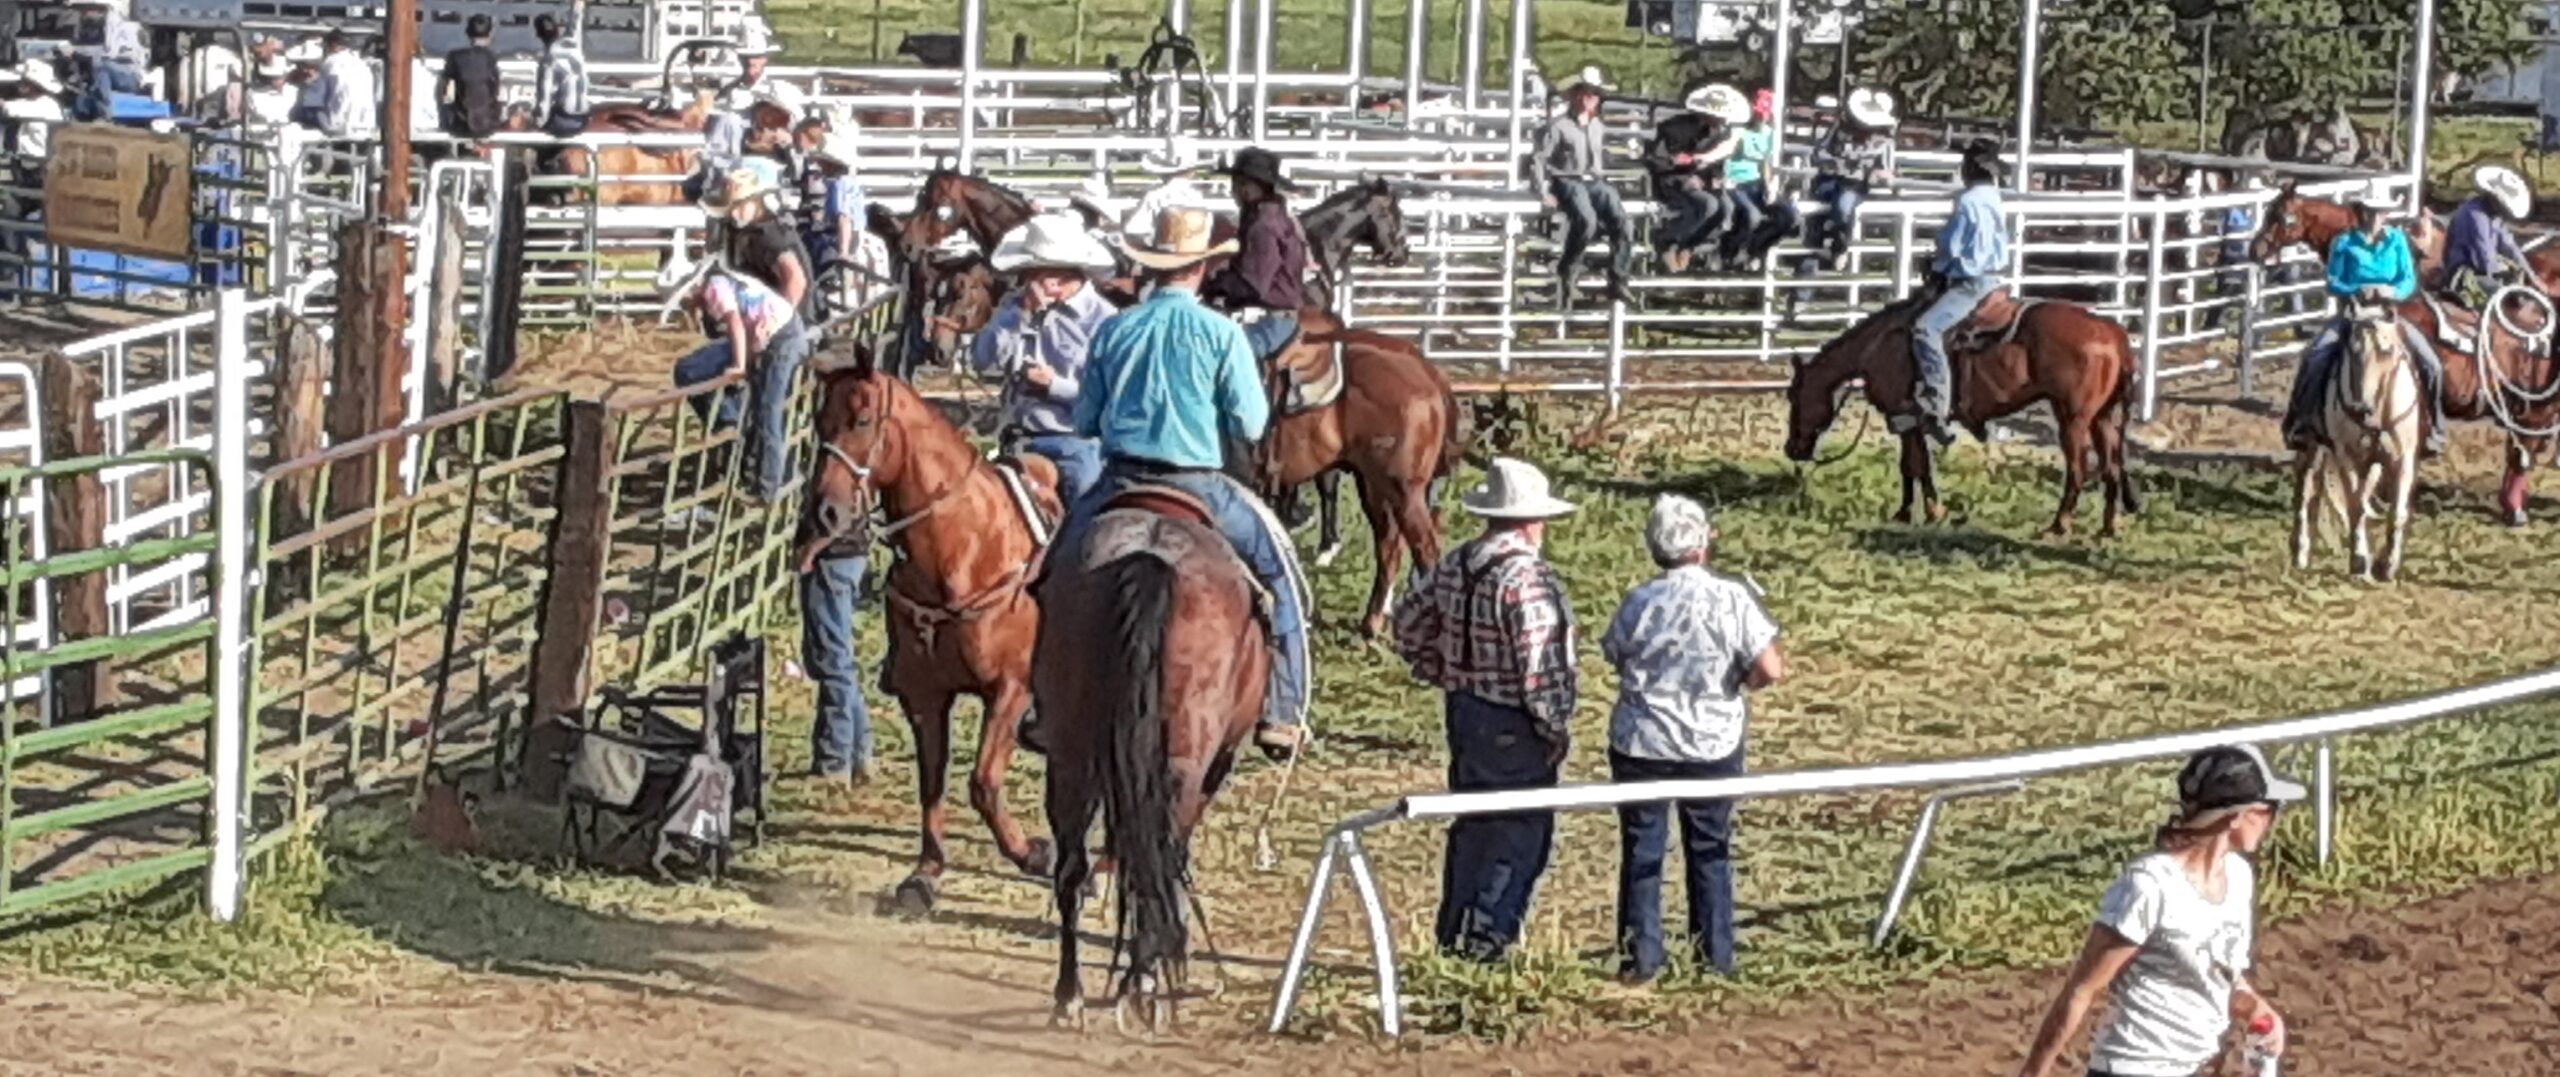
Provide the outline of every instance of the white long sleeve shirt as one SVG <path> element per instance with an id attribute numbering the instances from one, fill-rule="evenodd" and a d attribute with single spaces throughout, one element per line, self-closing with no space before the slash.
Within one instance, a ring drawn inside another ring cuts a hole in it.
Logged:
<path id="1" fill-rule="evenodd" d="M 333 138 L 346 139 L 370 138 L 378 133 L 380 100 L 375 73 L 367 62 L 350 49 L 328 53 L 322 62 L 318 81 L 322 89 L 320 98 L 322 131 Z"/>

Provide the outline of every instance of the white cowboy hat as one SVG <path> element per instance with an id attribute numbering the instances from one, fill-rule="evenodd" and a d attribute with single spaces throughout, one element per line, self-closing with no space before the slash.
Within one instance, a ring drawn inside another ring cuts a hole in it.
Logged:
<path id="1" fill-rule="evenodd" d="M 1114 240 L 1122 247 L 1152 242 L 1162 213 L 1167 209 L 1182 208 L 1214 212 L 1202 190 L 1185 177 L 1176 176 L 1142 194 L 1124 217 L 1122 226 Z"/>
<path id="2" fill-rule="evenodd" d="M 781 47 L 773 41 L 769 30 L 758 20 L 746 23 L 735 52 L 742 60 L 749 57 L 770 57 L 781 52 Z"/>
<path id="3" fill-rule="evenodd" d="M 48 94 L 61 94 L 65 86 L 55 72 L 51 63 L 41 59 L 28 58 L 17 69 L 17 74 L 22 80 L 35 83 Z"/>
<path id="4" fill-rule="evenodd" d="M 1536 467 L 1526 462 L 1508 457 L 1497 457 L 1491 463 L 1483 483 L 1462 498 L 1462 507 L 1474 515 L 1489 519 L 1534 520 L 1558 517 L 1572 513 L 1577 506 L 1550 495 L 1548 478 Z"/>
<path id="5" fill-rule="evenodd" d="M 998 272 L 1009 273 L 1035 268 L 1057 268 L 1081 270 L 1090 273 L 1107 273 L 1117 268 L 1113 255 L 1101 242 L 1085 232 L 1079 219 L 1063 214 L 1048 214 L 1033 218 L 1005 235 L 989 258 L 990 265 Z"/>
<path id="6" fill-rule="evenodd" d="M 1212 258 L 1235 254 L 1239 244 L 1232 238 L 1216 244 L 1210 243 L 1215 221 L 1214 213 L 1204 208 L 1177 205 L 1166 208 L 1158 216 L 1152 235 L 1143 240 L 1132 239 L 1126 247 L 1129 258 L 1146 268 L 1160 270 L 1177 270 L 1189 267 Z"/>
<path id="7" fill-rule="evenodd" d="M 290 75 L 294 65 L 279 55 L 259 60 L 255 67 L 255 76 L 261 79 L 281 80 Z"/>
<path id="8" fill-rule="evenodd" d="M 1851 118 L 1863 125 L 1876 128 L 1892 128 L 1899 123 L 1894 111 L 1896 103 L 1892 94 L 1886 91 L 1870 88 L 1858 88 L 1849 94 L 1845 107 Z"/>
<path id="9" fill-rule="evenodd" d="M 1601 69 L 1595 65 L 1583 67 L 1580 71 L 1567 77 L 1555 87 L 1559 95 L 1578 89 L 1588 89 L 1602 93 L 1614 91 L 1617 87 L 1607 82 Z"/>
<path id="10" fill-rule="evenodd" d="M 1728 84 L 1718 83 L 1706 86 L 1692 92 L 1684 101 L 1684 108 L 1690 111 L 1714 117 L 1730 124 L 1748 123 L 1752 117 L 1750 102 L 1739 90 Z"/>
<path id="11" fill-rule="evenodd" d="M 2473 179 L 2477 189 L 2495 199 L 2510 217 L 2521 219 L 2529 214 L 2532 201 L 2531 188 L 2522 176 L 2507 167 L 2496 165 L 2483 165 L 2475 170 Z"/>
<path id="12" fill-rule="evenodd" d="M 829 130 L 819 145 L 812 153 L 813 157 L 839 164 L 850 172 L 858 167 L 858 152 L 851 132 L 843 130 Z"/>
<path id="13" fill-rule="evenodd" d="M 2352 203 L 2358 207 L 2388 213 L 2397 212 L 2403 204 L 2391 187 L 2390 180 L 2374 179 L 2367 182 L 2356 195 Z"/>
<path id="14" fill-rule="evenodd" d="M 700 208 L 714 216 L 724 216 L 740 205 L 775 194 L 780 189 L 759 169 L 741 167 L 727 172 L 715 189 L 705 193 L 699 204 Z"/>
<path id="15" fill-rule="evenodd" d="M 318 39 L 306 38 L 289 47 L 283 54 L 286 60 L 298 65 L 319 63 L 323 56 L 323 48 Z"/>

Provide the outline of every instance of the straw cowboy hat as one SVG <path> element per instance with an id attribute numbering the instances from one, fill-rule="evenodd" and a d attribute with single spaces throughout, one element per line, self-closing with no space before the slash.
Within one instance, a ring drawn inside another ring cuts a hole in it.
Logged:
<path id="1" fill-rule="evenodd" d="M 1583 67 L 1578 73 L 1566 77 L 1555 89 L 1559 95 L 1579 90 L 1587 90 L 1597 93 L 1613 92 L 1618 88 L 1607 82 L 1600 67 L 1595 65 Z"/>
<path id="2" fill-rule="evenodd" d="M 1498 456 L 1491 463 L 1483 483 L 1462 498 L 1462 508 L 1481 518 L 1504 520 L 1540 520 L 1564 516 L 1575 511 L 1576 505 L 1550 495 L 1548 478 L 1532 464 L 1512 458 Z"/>
<path id="3" fill-rule="evenodd" d="M 1008 273 L 1040 268 L 1072 269 L 1092 274 L 1107 273 L 1117 268 L 1111 252 L 1099 241 L 1084 231 L 1080 219 L 1064 214 L 1049 214 L 1035 217 L 1003 236 L 988 261 L 997 272 Z"/>
<path id="4" fill-rule="evenodd" d="M 1728 84 L 1718 83 L 1703 87 L 1689 94 L 1684 102 L 1684 108 L 1690 111 L 1714 117 L 1730 124 L 1748 123 L 1752 117 L 1750 102 L 1739 90 Z"/>
<path id="5" fill-rule="evenodd" d="M 1899 123 L 1894 111 L 1896 103 L 1893 95 L 1886 91 L 1870 88 L 1858 88 L 1849 94 L 1845 107 L 1850 117 L 1861 125 L 1877 128 L 1893 128 Z"/>
<path id="6" fill-rule="evenodd" d="M 1205 207 L 1172 205 L 1158 213 L 1151 235 L 1129 238 L 1125 247 L 1129 257 L 1144 268 L 1165 271 L 1184 269 L 1212 258 L 1235 254 L 1238 249 L 1238 241 L 1231 239 L 1215 244 L 1209 242 L 1215 222 L 1214 214 Z"/>
<path id="7" fill-rule="evenodd" d="M 699 204 L 701 209 L 715 216 L 725 216 L 739 206 L 777 193 L 779 189 L 763 172 L 755 169 L 739 168 L 727 172 L 716 187 L 704 195 Z"/>
<path id="8" fill-rule="evenodd" d="M 2477 189 L 2493 198 L 2510 217 L 2521 219 L 2529 214 L 2532 202 L 2530 187 L 2523 177 L 2508 167 L 2494 165 L 2484 165 L 2475 170 L 2473 180 Z"/>

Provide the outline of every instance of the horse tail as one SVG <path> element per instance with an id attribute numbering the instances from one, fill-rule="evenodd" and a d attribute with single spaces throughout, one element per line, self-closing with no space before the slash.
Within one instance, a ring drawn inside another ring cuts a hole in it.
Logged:
<path id="1" fill-rule="evenodd" d="M 1102 570 L 1116 660 L 1104 713 L 1109 723 L 1107 748 L 1101 755 L 1105 817 L 1109 846 L 1118 866 L 1119 937 L 1127 945 L 1132 972 L 1161 972 L 1160 991 L 1178 977 L 1187 953 L 1187 926 L 1182 917 L 1182 893 L 1189 871 L 1187 843 L 1180 832 L 1161 695 L 1166 631 L 1171 618 L 1175 570 L 1161 560 L 1143 555 L 1127 557 Z"/>

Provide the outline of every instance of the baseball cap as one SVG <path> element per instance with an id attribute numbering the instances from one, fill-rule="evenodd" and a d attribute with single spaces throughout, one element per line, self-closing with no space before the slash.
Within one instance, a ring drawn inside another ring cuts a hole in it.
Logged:
<path id="1" fill-rule="evenodd" d="M 2177 777 L 2182 807 L 2190 815 L 2258 803 L 2281 804 L 2305 798 L 2305 787 L 2276 773 L 2256 746 L 2243 744 L 2207 749 L 2193 755 Z"/>

